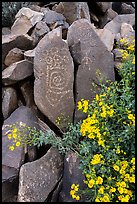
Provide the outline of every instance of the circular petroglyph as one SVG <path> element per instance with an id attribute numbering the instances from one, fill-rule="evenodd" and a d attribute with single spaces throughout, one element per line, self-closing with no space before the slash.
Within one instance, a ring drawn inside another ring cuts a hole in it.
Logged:
<path id="1" fill-rule="evenodd" d="M 63 69 L 62 71 L 60 70 L 52 70 L 51 74 L 50 72 L 49 81 L 49 88 L 54 89 L 55 88 L 59 89 L 63 89 L 66 83 L 66 79 L 65 81 L 66 78 L 64 74 Z"/>

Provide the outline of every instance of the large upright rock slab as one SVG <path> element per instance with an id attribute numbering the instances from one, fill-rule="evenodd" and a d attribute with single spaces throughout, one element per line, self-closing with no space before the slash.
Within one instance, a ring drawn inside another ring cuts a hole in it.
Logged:
<path id="1" fill-rule="evenodd" d="M 67 125 L 68 121 L 72 122 L 74 107 L 73 91 L 74 71 L 74 67 L 72 58 L 69 51 L 67 43 L 63 41 L 61 37 L 62 33 L 59 26 L 59 28 L 55 29 L 44 36 L 40 41 L 37 46 L 35 51 L 34 64 L 34 73 L 35 77 L 34 88 L 34 99 L 36 104 L 42 113 L 45 115 L 54 123 L 58 117 L 63 117 L 63 120 L 69 119 L 66 121 L 62 121 L 61 127 L 65 127 Z"/>
<path id="2" fill-rule="evenodd" d="M 100 79 L 104 84 L 106 79 L 110 79 L 110 80 L 114 81 L 114 65 L 113 58 L 112 54 L 108 50 L 104 43 L 101 40 L 97 34 L 94 29 L 95 29 L 89 21 L 85 19 L 81 19 L 76 21 L 69 27 L 67 39 L 69 47 L 75 63 L 79 65 L 78 68 L 76 78 L 76 102 L 77 102 L 83 98 L 92 101 L 95 96 L 95 92 L 94 94 L 92 89 L 91 91 L 92 86 L 92 82 L 95 82 L 98 86 Z M 76 115 L 75 119 L 80 119 L 82 115 L 79 111 L 78 114 L 76 110 Z M 99 85 L 97 90 L 98 92 L 99 87 Z M 100 76 L 98 75 L 101 74 Z"/>
<path id="3" fill-rule="evenodd" d="M 23 165 L 22 166 L 20 170 L 19 181 L 19 183 L 18 202 L 44 202 L 48 196 L 51 191 L 53 190 L 57 183 L 60 179 L 62 175 L 63 165 L 63 161 L 61 156 L 59 155 L 58 150 L 52 147 L 48 151 L 44 156 L 37 160 L 32 162 L 29 162 Z"/>

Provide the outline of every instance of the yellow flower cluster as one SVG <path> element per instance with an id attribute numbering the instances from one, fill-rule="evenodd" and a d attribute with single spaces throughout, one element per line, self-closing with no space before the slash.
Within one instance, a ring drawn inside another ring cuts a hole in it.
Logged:
<path id="1" fill-rule="evenodd" d="M 126 38 L 122 38 L 121 37 L 120 42 L 123 48 L 128 50 L 130 54 L 131 53 L 134 53 L 135 49 L 135 41 L 134 36 L 132 41 L 130 38 L 130 40 Z M 131 38 L 132 38 L 132 37 L 131 36 Z"/>
<path id="2" fill-rule="evenodd" d="M 80 200 L 80 196 L 78 195 L 77 194 L 77 193 L 79 189 L 79 184 L 75 185 L 77 184 L 72 184 L 71 186 L 70 195 L 73 197 L 71 198 L 78 200 L 76 201 Z"/>
<path id="3" fill-rule="evenodd" d="M 89 104 L 89 100 L 80 99 L 82 100 L 80 101 L 78 101 L 77 105 L 77 109 L 80 110 L 81 110 L 85 113 L 87 113 Z"/>
<path id="4" fill-rule="evenodd" d="M 104 157 L 103 156 L 102 154 L 96 154 L 95 156 L 94 154 L 92 161 L 91 159 L 91 164 L 94 165 L 102 163 L 104 163 L 104 161 L 100 159 Z"/>
<path id="5" fill-rule="evenodd" d="M 101 197 L 97 196 L 95 200 L 95 202 L 110 202 L 110 199 L 109 194 L 105 193 L 103 197 Z"/>
<path id="6" fill-rule="evenodd" d="M 121 51 L 122 57 L 125 61 L 126 58 L 126 61 L 129 56 L 129 54 L 127 50 L 120 50 L 119 48 L 120 53 Z"/>
<path id="7" fill-rule="evenodd" d="M 131 125 L 135 126 L 135 115 L 134 115 L 130 113 L 129 115 L 128 113 L 128 119 L 131 120 L 130 122 L 130 126 Z"/>

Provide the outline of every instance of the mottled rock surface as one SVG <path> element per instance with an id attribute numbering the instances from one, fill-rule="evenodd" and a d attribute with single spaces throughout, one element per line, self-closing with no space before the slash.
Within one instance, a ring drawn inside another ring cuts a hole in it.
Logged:
<path id="1" fill-rule="evenodd" d="M 54 6 L 54 10 L 58 12 L 63 14 L 65 16 L 66 20 L 69 24 L 71 24 L 76 20 L 83 18 L 87 19 L 90 23 L 90 18 L 89 9 L 87 3 L 88 2 L 60 2 L 55 8 Z"/>
<path id="2" fill-rule="evenodd" d="M 106 79 L 109 79 L 113 81 L 115 80 L 114 71 L 114 65 L 112 53 L 107 50 L 107 48 L 101 40 L 97 34 L 94 29 L 95 29 L 89 21 L 85 19 L 81 19 L 76 21 L 69 27 L 67 39 L 70 50 L 75 63 L 78 65 L 78 68 L 76 76 L 76 102 L 77 102 L 83 98 L 92 101 L 95 96 L 95 93 L 93 93 L 92 86 L 92 82 L 94 82 L 98 85 L 101 80 L 104 84 Z M 75 121 L 81 118 L 83 114 L 78 111 L 76 111 Z M 99 89 L 99 85 L 96 90 L 98 93 Z"/>
<path id="3" fill-rule="evenodd" d="M 12 48 L 6 56 L 5 61 L 6 62 L 4 62 L 6 66 L 9 66 L 13 63 L 20 61 L 24 59 L 23 51 L 21 49 L 17 48 L 13 48 L 13 50 Z"/>
<path id="4" fill-rule="evenodd" d="M 33 71 L 33 64 L 29 61 L 25 59 L 26 60 L 22 60 L 18 62 L 16 62 L 12 64 L 8 67 L 2 71 L 2 83 L 5 85 L 10 85 L 16 83 L 16 82 L 24 79 L 32 75 Z"/>
<path id="5" fill-rule="evenodd" d="M 59 27 L 45 35 L 42 39 L 38 44 L 35 52 L 34 63 L 34 73 L 35 77 L 34 88 L 34 99 L 36 104 L 42 113 L 45 115 L 54 123 L 58 117 L 62 116 L 65 121 L 62 122 L 62 127 L 67 125 L 68 121 L 72 122 L 74 106 L 73 92 L 74 72 L 74 67 L 72 58 L 69 51 L 68 46 L 66 42 L 62 40 L 61 35 L 62 33 Z"/>
<path id="6" fill-rule="evenodd" d="M 11 28 L 11 33 L 14 35 L 18 35 L 27 34 L 28 31 L 37 23 L 43 18 L 44 14 L 39 12 L 34 11 L 29 8 L 26 8 L 24 7 L 20 9 L 16 15 L 15 18 L 16 19 L 14 23 Z"/>
<path id="7" fill-rule="evenodd" d="M 32 162 L 29 162 L 23 165 L 22 166 L 20 170 L 19 181 L 19 183 L 18 202 L 44 202 L 59 180 L 61 178 L 62 174 L 63 166 L 63 162 L 62 158 L 59 154 L 57 149 L 53 148 L 50 148 L 46 154 L 44 156 L 37 160 Z"/>
<path id="8" fill-rule="evenodd" d="M 2 111 L 4 119 L 7 119 L 10 114 L 18 107 L 17 96 L 16 90 L 15 89 L 11 87 L 7 87 L 6 89 L 6 86 L 3 90 L 4 94 L 3 92 L 2 105 Z"/>

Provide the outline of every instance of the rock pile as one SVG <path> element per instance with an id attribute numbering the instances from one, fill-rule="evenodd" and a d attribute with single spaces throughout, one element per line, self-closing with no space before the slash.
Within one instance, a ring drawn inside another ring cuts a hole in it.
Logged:
<path id="1" fill-rule="evenodd" d="M 92 89 L 92 81 L 97 84 L 96 93 L 100 93 L 100 88 L 99 83 L 101 79 L 105 84 L 107 78 L 114 82 L 116 78 L 116 70 L 121 62 L 121 56 L 114 44 L 124 37 L 129 39 L 135 37 L 135 7 L 134 2 L 119 2 L 118 4 L 114 2 L 94 2 L 90 4 L 85 2 L 53 2 L 44 6 L 36 2 L 38 4 L 20 8 L 16 14 L 14 23 L 8 28 L 2 27 L 2 112 L 3 116 L 2 149 L 2 201 L 20 202 L 48 202 L 65 202 L 72 201 L 69 194 L 68 189 L 71 183 L 76 181 L 80 183 L 84 178 L 78 167 L 79 162 L 77 156 L 71 151 L 64 159 L 58 152 L 58 150 L 48 145 L 43 147 L 41 151 L 34 147 L 26 147 L 25 152 L 23 148 L 18 148 L 12 152 L 8 149 L 10 142 L 4 135 L 8 130 L 7 125 L 22 121 L 31 127 L 35 127 L 40 130 L 42 124 L 47 129 L 52 129 L 57 135 L 67 127 L 68 122 L 75 122 L 84 119 L 85 115 L 79 113 L 76 108 L 77 102 L 83 98 L 92 101 L 95 95 Z M 60 117 L 61 121 L 60 127 L 56 122 Z"/>

